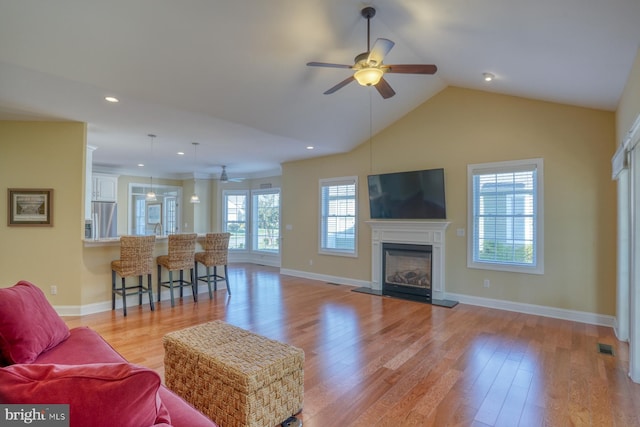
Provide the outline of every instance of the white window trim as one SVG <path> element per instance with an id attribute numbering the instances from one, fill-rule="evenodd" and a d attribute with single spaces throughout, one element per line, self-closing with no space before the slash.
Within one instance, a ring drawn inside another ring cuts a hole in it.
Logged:
<path id="1" fill-rule="evenodd" d="M 358 195 L 359 189 L 357 176 L 347 176 L 349 177 L 329 178 L 319 179 L 318 196 L 319 203 L 318 214 L 318 254 L 358 258 L 358 220 L 359 222 Z M 353 251 L 349 250 L 327 249 L 322 247 L 323 229 L 322 211 L 323 207 L 322 202 L 322 188 L 326 186 L 345 185 L 349 185 L 350 184 L 355 184 L 355 192 L 354 196 L 355 200 L 355 205 L 354 238 L 354 247 Z"/>
<path id="2" fill-rule="evenodd" d="M 467 186 L 467 263 L 468 268 L 522 273 L 544 275 L 544 217 L 543 158 L 535 158 L 522 160 L 475 164 L 468 165 L 467 170 L 468 179 Z M 536 169 L 536 191 L 537 195 L 535 216 L 536 218 L 536 266 L 522 266 L 516 265 L 473 261 L 474 234 L 473 201 L 473 179 L 474 173 L 480 172 L 484 169 L 493 172 L 502 169 L 506 171 L 522 170 L 531 169 L 532 167 Z"/>

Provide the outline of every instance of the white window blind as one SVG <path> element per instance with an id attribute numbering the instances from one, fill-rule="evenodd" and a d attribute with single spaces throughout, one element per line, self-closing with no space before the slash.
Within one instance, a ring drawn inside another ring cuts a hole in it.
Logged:
<path id="1" fill-rule="evenodd" d="M 354 256 L 357 254 L 357 177 L 345 177 L 347 178 L 324 179 L 320 181 L 320 252 L 325 253 Z"/>
<path id="2" fill-rule="evenodd" d="M 542 218 L 540 214 L 542 203 L 542 159 L 528 160 L 472 165 L 468 166 L 470 215 L 469 222 L 470 233 L 468 267 L 543 274 L 542 243 Z"/>

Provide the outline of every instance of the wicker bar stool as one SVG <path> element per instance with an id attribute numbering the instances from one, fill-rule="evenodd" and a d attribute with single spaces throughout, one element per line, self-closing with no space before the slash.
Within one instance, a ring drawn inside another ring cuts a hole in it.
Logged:
<path id="1" fill-rule="evenodd" d="M 168 255 L 161 255 L 156 258 L 158 273 L 157 285 L 158 301 L 161 299 L 161 288 L 166 287 L 170 289 L 171 303 L 171 307 L 175 306 L 174 294 L 173 290 L 175 286 L 180 288 L 180 297 L 183 298 L 183 288 L 191 285 L 194 301 L 197 301 L 197 282 L 194 278 L 194 260 L 195 246 L 197 234 L 191 233 L 189 234 L 179 234 L 169 235 L 168 240 Z M 162 266 L 168 270 L 169 280 L 164 282 L 161 279 Z M 184 270 L 190 269 L 190 281 L 184 280 Z M 173 275 L 173 271 L 179 271 L 179 279 L 174 285 Z"/>
<path id="2" fill-rule="evenodd" d="M 122 236 L 120 239 L 120 259 L 111 262 L 112 278 L 112 310 L 115 310 L 116 300 L 116 294 L 122 295 L 124 317 L 127 315 L 126 295 L 139 295 L 139 305 L 142 305 L 142 294 L 148 293 L 150 306 L 151 310 L 154 311 L 154 305 L 152 291 L 153 253 L 155 241 L 155 236 Z M 125 285 L 125 278 L 138 276 L 138 285 Z M 121 276 L 121 286 L 117 289 L 116 285 L 116 275 Z M 147 286 L 143 286 L 143 276 L 147 274 Z"/>
<path id="3" fill-rule="evenodd" d="M 217 290 L 217 285 L 218 281 L 222 281 L 226 282 L 227 290 L 229 295 L 231 294 L 228 279 L 227 261 L 228 255 L 228 249 L 230 237 L 230 233 L 208 233 L 205 238 L 204 245 L 205 252 L 199 252 L 195 254 L 195 262 L 196 288 L 199 281 L 207 281 L 210 299 L 212 298 L 211 279 L 214 283 L 214 290 Z M 198 263 L 203 264 L 206 268 L 206 275 L 199 277 L 198 270 Z M 218 266 L 224 266 L 224 276 L 218 275 L 217 270 Z M 211 274 L 211 267 L 213 267 L 213 274 Z"/>

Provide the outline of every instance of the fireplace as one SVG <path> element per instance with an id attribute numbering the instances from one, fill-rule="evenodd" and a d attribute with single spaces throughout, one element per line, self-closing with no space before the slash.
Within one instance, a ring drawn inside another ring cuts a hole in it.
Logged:
<path id="1" fill-rule="evenodd" d="M 371 240 L 372 244 L 371 253 L 371 291 L 382 293 L 386 275 L 383 271 L 384 264 L 383 260 L 384 246 L 388 244 L 400 244 L 412 246 L 429 246 L 431 250 L 430 259 L 430 282 L 429 291 L 431 302 L 446 300 L 445 279 L 445 231 L 450 223 L 446 221 L 394 221 L 372 220 L 367 222 L 372 231 Z M 420 295 L 421 301 L 425 301 L 426 295 Z"/>
<path id="2" fill-rule="evenodd" d="M 382 250 L 382 294 L 392 296 L 424 302 L 431 302 L 432 296 L 431 288 L 432 280 L 432 245 L 426 245 L 391 243 L 383 243 Z"/>

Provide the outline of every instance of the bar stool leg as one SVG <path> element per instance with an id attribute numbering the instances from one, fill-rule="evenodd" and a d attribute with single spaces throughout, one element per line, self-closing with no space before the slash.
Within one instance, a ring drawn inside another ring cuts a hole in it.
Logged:
<path id="1" fill-rule="evenodd" d="M 122 276 L 121 281 L 122 285 L 121 286 L 122 291 L 123 309 L 124 316 L 127 316 L 126 294 L 125 283 L 125 278 L 123 277 Z"/>
<path id="2" fill-rule="evenodd" d="M 157 295 L 157 301 L 160 302 L 161 300 L 161 267 L 159 264 L 157 267 Z"/>
<path id="3" fill-rule="evenodd" d="M 208 290 L 210 299 L 212 299 L 212 294 L 211 281 L 210 268 L 208 265 L 206 268 L 207 282 Z"/>
<path id="4" fill-rule="evenodd" d="M 225 277 L 225 281 L 227 289 L 229 295 L 231 295 L 230 285 L 229 283 L 228 268 L 226 264 L 224 266 Z"/>
<path id="5" fill-rule="evenodd" d="M 183 289 L 184 279 L 183 270 L 180 270 L 179 272 L 179 276 L 180 282 L 179 280 L 180 288 L 180 298 L 184 297 L 183 296 Z"/>
<path id="6" fill-rule="evenodd" d="M 116 296 L 115 298 L 116 292 L 115 294 L 116 288 L 116 273 L 113 269 L 112 272 L 112 310 L 115 310 L 115 302 Z"/>
<path id="7" fill-rule="evenodd" d="M 197 280 L 197 277 L 195 281 L 194 278 L 194 270 L 192 267 L 190 270 L 190 275 L 192 291 L 194 302 L 197 302 L 198 300 Z"/>
<path id="8" fill-rule="evenodd" d="M 170 289 L 171 305 L 173 308 L 175 305 L 173 288 L 173 273 L 170 269 L 169 271 L 169 285 Z"/>
<path id="9" fill-rule="evenodd" d="M 143 281 L 143 276 L 141 275 L 139 276 L 138 277 L 138 291 L 139 301 L 139 305 L 142 305 Z"/>
<path id="10" fill-rule="evenodd" d="M 152 287 L 152 276 L 150 273 L 147 275 L 148 283 L 147 282 L 148 286 L 149 299 L 150 307 L 151 311 L 154 311 L 154 305 Z"/>

